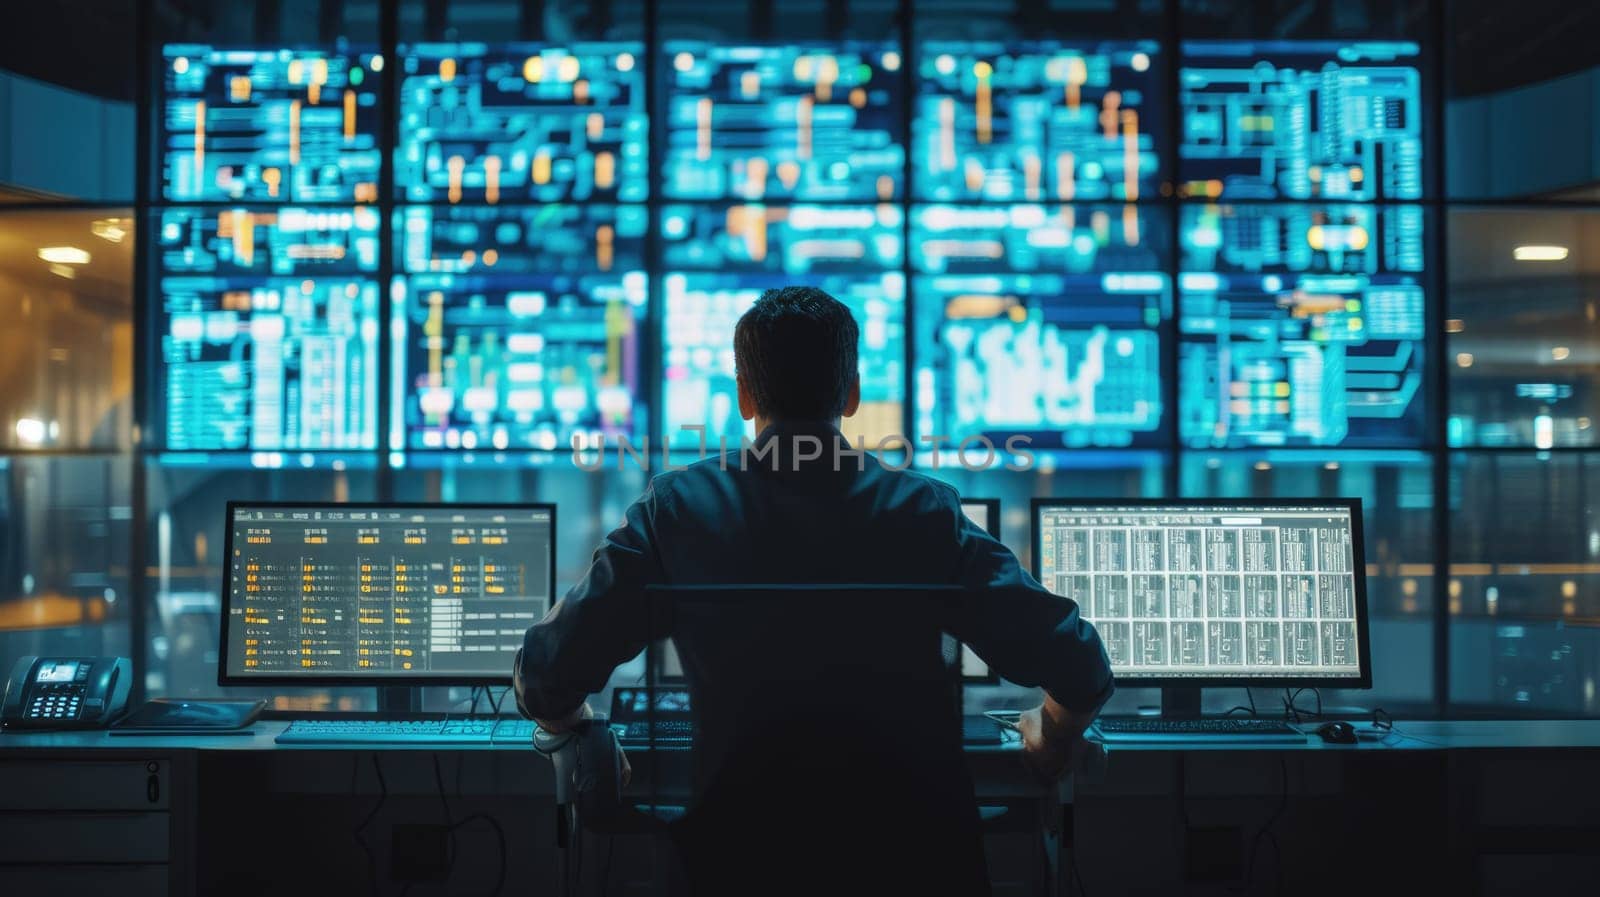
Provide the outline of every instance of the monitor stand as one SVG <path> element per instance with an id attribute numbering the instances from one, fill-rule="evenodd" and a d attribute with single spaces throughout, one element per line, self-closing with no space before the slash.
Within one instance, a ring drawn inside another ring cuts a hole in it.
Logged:
<path id="1" fill-rule="evenodd" d="M 1160 715 L 1162 719 L 1199 719 L 1202 715 L 1202 689 L 1198 687 L 1164 687 L 1161 692 Z"/>
<path id="2" fill-rule="evenodd" d="M 377 690 L 378 712 L 397 717 L 418 713 L 421 709 L 420 690 L 407 686 L 380 686 Z"/>

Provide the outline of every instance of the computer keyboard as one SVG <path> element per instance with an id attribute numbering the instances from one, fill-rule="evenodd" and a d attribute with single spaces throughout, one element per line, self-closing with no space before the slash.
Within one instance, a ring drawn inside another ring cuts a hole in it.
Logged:
<path id="1" fill-rule="evenodd" d="M 612 728 L 622 742 L 644 743 L 652 740 L 657 741 L 678 742 L 691 740 L 693 736 L 693 720 L 681 719 L 659 719 L 655 721 L 655 737 L 651 739 L 649 720 L 637 720 L 624 723 L 613 723 Z"/>
<path id="2" fill-rule="evenodd" d="M 507 736 L 497 737 L 497 724 L 503 722 L 526 722 L 528 726 L 527 737 L 531 739 L 532 721 L 500 721 L 490 718 L 468 718 L 443 720 L 372 720 L 360 719 L 328 720 L 294 720 L 274 741 L 283 744 L 488 744 L 496 740 L 508 740 Z"/>
<path id="3" fill-rule="evenodd" d="M 536 724 L 531 720 L 517 718 L 499 720 L 495 726 L 492 739 L 495 743 L 519 742 L 526 743 L 531 742 Z"/>
<path id="4" fill-rule="evenodd" d="M 1264 741 L 1304 742 L 1307 736 L 1280 720 L 1233 717 L 1208 717 L 1195 719 L 1131 718 L 1101 718 L 1093 726 L 1107 741 L 1178 741 L 1200 739 L 1230 739 Z"/>

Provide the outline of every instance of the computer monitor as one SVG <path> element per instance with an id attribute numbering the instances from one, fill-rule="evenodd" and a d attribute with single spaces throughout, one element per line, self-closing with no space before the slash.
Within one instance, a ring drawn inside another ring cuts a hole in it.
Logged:
<path id="1" fill-rule="evenodd" d="M 1000 539 L 999 500 L 991 498 L 972 498 L 962 497 L 961 509 L 969 519 L 996 539 Z M 960 648 L 960 674 L 963 681 L 979 683 L 993 683 L 998 681 L 998 676 L 971 648 L 963 644 Z"/>
<path id="2" fill-rule="evenodd" d="M 1299 686 L 1366 688 L 1371 686 L 1361 508 L 1358 499 L 1252 500 L 1210 499 L 1110 500 L 1034 499 L 1034 575 L 1051 592 L 1075 599 L 1101 635 L 1117 678 L 1127 684 L 1165 686 L 1164 713 L 1197 712 L 1200 687 Z"/>
<path id="3" fill-rule="evenodd" d="M 954 441 L 983 437 L 998 445 L 1015 436 L 1026 436 L 1033 451 L 1049 454 L 1080 448 L 1141 447 L 1158 441 L 1166 411 L 1161 381 L 1165 322 L 1172 318 L 1172 282 L 1163 261 L 1169 254 L 1171 224 L 1165 213 L 1142 206 L 1074 203 L 1054 207 L 1035 203 L 1004 206 L 923 204 L 911 210 L 908 249 L 912 266 L 910 331 L 916 388 L 911 395 L 915 432 L 944 434 Z"/>
<path id="4" fill-rule="evenodd" d="M 176 203 L 297 202 L 339 204 L 347 216 L 352 203 L 375 202 L 384 162 L 381 137 L 385 72 L 383 55 L 375 45 L 317 49 L 215 47 L 203 44 L 173 43 L 162 46 L 162 72 L 157 88 L 163 113 L 152 117 L 161 175 L 159 198 Z"/>
<path id="5" fill-rule="evenodd" d="M 904 177 L 905 73 L 898 43 L 869 41 L 791 42 L 730 45 L 726 41 L 670 40 L 660 56 L 672 62 L 661 85 L 667 112 L 660 122 L 664 143 L 660 190 L 671 200 L 712 200 L 838 202 L 889 202 L 902 196 Z"/>
<path id="6" fill-rule="evenodd" d="M 375 685 L 506 684 L 526 629 L 546 612 L 554 594 L 555 504 L 311 504 L 229 502 L 227 512 L 219 684 Z"/>

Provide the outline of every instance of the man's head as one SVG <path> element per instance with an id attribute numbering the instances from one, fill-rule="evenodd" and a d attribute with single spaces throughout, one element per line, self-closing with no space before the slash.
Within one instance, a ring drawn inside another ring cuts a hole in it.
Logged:
<path id="1" fill-rule="evenodd" d="M 755 419 L 759 427 L 781 420 L 832 421 L 855 414 L 860 398 L 857 359 L 858 327 L 847 306 L 817 288 L 796 286 L 766 291 L 737 323 L 734 339 L 740 413 L 745 420 Z"/>

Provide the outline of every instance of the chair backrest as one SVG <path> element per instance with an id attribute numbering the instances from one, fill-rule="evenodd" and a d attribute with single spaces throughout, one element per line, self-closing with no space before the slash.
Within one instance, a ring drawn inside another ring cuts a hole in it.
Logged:
<path id="1" fill-rule="evenodd" d="M 907 849 L 929 850 L 929 838 L 977 831 L 973 792 L 961 747 L 960 718 L 941 641 L 960 592 L 957 587 L 933 585 L 812 585 L 727 585 L 652 587 L 648 595 L 653 631 L 671 634 L 688 681 L 695 720 L 696 801 L 690 812 L 702 836 L 752 851 L 744 836 L 757 831 L 792 856 L 817 856 L 815 838 L 826 838 L 828 856 L 842 857 L 838 845 L 870 837 L 879 863 L 892 854 L 895 835 L 905 835 Z"/>

